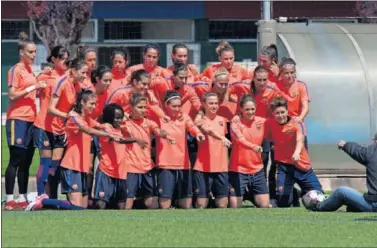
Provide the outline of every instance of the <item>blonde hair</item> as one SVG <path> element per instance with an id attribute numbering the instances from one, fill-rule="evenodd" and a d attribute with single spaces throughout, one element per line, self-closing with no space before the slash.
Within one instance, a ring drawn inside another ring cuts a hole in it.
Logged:
<path id="1" fill-rule="evenodd" d="M 30 44 L 34 44 L 34 42 L 30 41 L 28 36 L 25 31 L 24 33 L 23 31 L 19 33 L 19 37 L 18 48 L 19 52 L 20 50 L 24 50 L 27 45 Z"/>
<path id="2" fill-rule="evenodd" d="M 219 69 L 215 71 L 214 76 L 214 78 L 216 78 L 220 76 L 225 75 L 229 76 L 229 73 L 227 69 L 223 67 L 219 68 Z"/>
<path id="3" fill-rule="evenodd" d="M 222 52 L 229 51 L 233 51 L 234 53 L 234 51 L 233 47 L 227 42 L 228 41 L 222 40 L 217 47 L 216 50 L 215 50 L 218 56 L 221 56 Z"/>

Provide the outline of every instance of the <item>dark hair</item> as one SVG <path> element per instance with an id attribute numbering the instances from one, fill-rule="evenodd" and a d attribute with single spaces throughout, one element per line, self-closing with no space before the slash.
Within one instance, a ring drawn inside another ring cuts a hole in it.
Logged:
<path id="1" fill-rule="evenodd" d="M 260 54 L 266 56 L 272 61 L 276 63 L 278 63 L 278 53 L 277 46 L 274 44 L 272 44 L 268 46 L 265 46 L 261 49 Z"/>
<path id="2" fill-rule="evenodd" d="M 145 70 L 143 69 L 139 69 L 141 70 L 137 70 L 133 72 L 132 71 L 131 78 L 131 83 L 132 85 L 134 80 L 139 81 L 143 80 L 142 79 L 142 77 L 146 77 L 150 78 L 151 77 L 149 73 Z"/>
<path id="3" fill-rule="evenodd" d="M 143 101 L 147 101 L 147 98 L 143 95 L 139 93 L 133 93 L 131 96 L 130 100 L 129 101 L 130 105 L 134 107 L 135 106 L 140 102 Z"/>
<path id="4" fill-rule="evenodd" d="M 64 47 L 60 45 L 59 45 L 57 46 L 56 46 L 52 49 L 50 54 L 47 58 L 46 60 L 48 63 L 52 63 L 52 58 L 60 59 L 66 54 L 67 54 L 69 58 L 70 54 L 68 50 Z"/>
<path id="5" fill-rule="evenodd" d="M 256 89 L 254 79 L 257 73 L 261 72 L 265 72 L 268 73 L 268 70 L 262 66 L 260 65 L 258 65 L 254 70 L 253 75 L 253 79 L 251 83 L 251 89 L 254 94 L 256 93 Z"/>
<path id="6" fill-rule="evenodd" d="M 166 104 L 170 104 L 171 100 L 176 99 L 181 99 L 181 95 L 176 91 L 172 90 L 167 90 L 164 97 L 164 103 Z"/>
<path id="7" fill-rule="evenodd" d="M 277 97 L 273 98 L 269 104 L 269 107 L 271 111 L 273 111 L 277 108 L 279 107 L 283 107 L 287 109 L 288 109 L 287 101 L 282 97 L 278 96 L 280 97 Z"/>
<path id="8" fill-rule="evenodd" d="M 65 65 L 66 64 L 68 68 L 72 69 L 79 70 L 84 66 L 86 66 L 86 62 L 82 59 L 78 58 L 72 58 L 74 59 L 69 59 L 65 61 Z"/>
<path id="9" fill-rule="evenodd" d="M 187 65 L 182 63 L 182 61 L 178 60 L 174 62 L 173 67 L 173 75 L 175 75 L 175 76 L 181 71 L 188 71 L 188 67 Z"/>
<path id="10" fill-rule="evenodd" d="M 218 99 L 218 95 L 216 93 L 212 92 L 207 92 L 203 95 L 202 100 L 203 102 L 207 102 L 205 101 L 210 97 L 216 96 Z"/>
<path id="11" fill-rule="evenodd" d="M 231 51 L 234 52 L 234 50 L 232 46 L 226 41 L 222 40 L 219 44 L 216 49 L 216 52 L 218 56 L 221 56 L 222 53 L 227 51 Z"/>
<path id="12" fill-rule="evenodd" d="M 28 39 L 28 35 L 24 32 L 20 32 L 19 34 L 18 51 L 23 50 L 25 49 L 27 45 L 32 44 L 36 44 Z"/>
<path id="13" fill-rule="evenodd" d="M 295 66 L 296 66 L 296 63 L 294 59 L 287 57 L 289 58 L 285 57 L 284 57 L 280 63 L 279 67 L 281 68 L 285 66 L 286 65 L 291 64 Z"/>
<path id="14" fill-rule="evenodd" d="M 111 59 L 112 61 L 116 55 L 119 55 L 123 57 L 127 62 L 128 65 L 130 62 L 130 55 L 128 49 L 124 47 L 121 47 L 116 49 L 112 52 Z"/>
<path id="15" fill-rule="evenodd" d="M 246 103 L 250 101 L 254 103 L 255 104 L 256 104 L 255 100 L 253 96 L 249 94 L 244 94 L 246 95 L 243 95 L 240 101 L 240 107 L 243 108 Z"/>
<path id="16" fill-rule="evenodd" d="M 81 101 L 84 100 L 85 102 L 89 100 L 90 98 L 95 97 L 95 96 L 94 92 L 90 90 L 82 89 L 80 93 L 77 94 L 77 97 L 76 102 L 73 108 L 75 112 L 80 113 L 81 115 L 82 111 L 82 107 Z"/>
<path id="17" fill-rule="evenodd" d="M 176 50 L 180 48 L 183 48 L 188 50 L 188 48 L 186 44 L 182 43 L 177 43 L 173 45 L 172 49 L 172 53 L 175 54 L 176 54 Z"/>
<path id="18" fill-rule="evenodd" d="M 91 81 L 94 85 L 95 83 L 96 85 L 97 81 L 96 77 L 100 78 L 101 80 L 104 75 L 104 74 L 109 73 L 111 73 L 111 69 L 104 65 L 99 66 L 97 69 L 96 69 L 91 72 Z"/>
<path id="19" fill-rule="evenodd" d="M 87 45 L 78 45 L 76 51 L 76 57 L 81 59 L 85 60 L 85 57 L 87 53 L 92 52 L 96 53 L 96 50 L 94 48 L 86 46 Z"/>
<path id="20" fill-rule="evenodd" d="M 149 43 L 151 44 L 147 44 L 144 48 L 143 52 L 144 56 L 148 51 L 148 49 L 153 49 L 157 50 L 159 56 L 160 54 L 160 47 L 159 45 L 154 43 Z"/>
<path id="21" fill-rule="evenodd" d="M 122 114 L 122 119 L 124 116 L 124 112 L 121 106 L 115 103 L 111 103 L 111 104 L 106 105 L 104 109 L 103 110 L 102 119 L 101 117 L 102 123 L 108 123 L 112 125 L 114 123 L 115 115 L 116 110 L 119 110 Z"/>

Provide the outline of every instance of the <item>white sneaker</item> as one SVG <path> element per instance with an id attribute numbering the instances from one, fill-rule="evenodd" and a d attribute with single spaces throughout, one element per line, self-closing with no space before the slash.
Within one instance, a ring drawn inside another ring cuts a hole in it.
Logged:
<path id="1" fill-rule="evenodd" d="M 25 211 L 32 211 L 37 202 L 35 201 L 37 200 L 32 200 L 34 201 L 29 202 L 28 206 L 23 210 Z"/>

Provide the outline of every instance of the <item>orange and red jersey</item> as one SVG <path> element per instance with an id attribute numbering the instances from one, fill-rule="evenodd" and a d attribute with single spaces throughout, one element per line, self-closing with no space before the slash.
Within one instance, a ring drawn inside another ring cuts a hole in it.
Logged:
<path id="1" fill-rule="evenodd" d="M 256 146 L 261 146 L 262 142 L 264 138 L 264 131 L 265 119 L 255 116 L 253 120 L 249 122 L 242 120 L 238 123 L 232 122 L 230 128 L 233 145 L 230 160 L 230 164 L 229 171 L 237 172 L 245 174 L 254 174 L 260 171 L 263 167 L 263 162 L 261 157 L 261 153 L 257 153 L 253 150 L 246 146 L 243 142 L 245 141 L 252 144 Z"/>
<path id="2" fill-rule="evenodd" d="M 99 137 L 99 141 L 101 149 L 99 157 L 99 167 L 101 171 L 110 177 L 124 180 L 127 179 L 127 170 L 125 160 L 126 157 L 125 153 L 126 145 L 116 142 L 109 140 L 109 137 Z M 104 128 L 104 131 L 110 134 L 117 135 L 115 136 L 123 137 L 120 127 L 119 129 L 114 128 L 110 125 L 106 125 Z"/>
<path id="3" fill-rule="evenodd" d="M 94 120 L 98 120 L 99 117 L 102 116 L 103 110 L 105 106 L 106 102 L 108 98 L 108 91 L 105 91 L 101 94 L 96 94 L 97 102 L 96 100 L 96 105 L 91 114 L 90 113 L 90 117 Z"/>
<path id="4" fill-rule="evenodd" d="M 195 111 L 195 112 L 199 111 L 201 106 L 201 102 L 194 89 L 186 84 L 177 91 L 179 94 L 180 92 L 182 104 L 183 106 L 186 102 L 190 102 L 190 109 L 182 109 L 182 112 L 189 114 L 190 112 L 191 106 Z M 157 82 L 152 85 L 152 88 L 155 93 L 158 100 L 161 106 L 164 106 L 165 102 L 165 95 L 166 91 L 171 90 L 175 90 L 174 84 L 171 79 L 167 81 L 161 82 Z"/>
<path id="5" fill-rule="evenodd" d="M 34 122 L 37 113 L 35 101 L 36 97 L 36 91 L 34 90 L 21 97 L 16 100 L 8 100 L 9 105 L 8 103 L 7 119 L 16 119 L 28 122 Z M 37 81 L 30 66 L 26 66 L 20 63 L 18 63 L 11 68 L 8 72 L 8 88 L 12 87 L 17 91 L 21 91 L 31 86 L 36 85 Z"/>
<path id="6" fill-rule="evenodd" d="M 115 103 L 119 105 L 123 108 L 124 112 L 130 114 L 131 112 L 131 106 L 129 102 L 129 101 L 133 93 L 133 87 L 132 85 L 129 85 L 119 88 L 110 94 L 105 104 L 105 105 L 113 103 Z M 158 100 L 156 98 L 152 92 L 148 90 L 147 95 L 147 111 L 146 116 L 149 118 L 153 119 L 157 119 L 162 117 L 165 115 L 163 111 L 159 106 Z"/>
<path id="7" fill-rule="evenodd" d="M 40 106 L 40 111 L 39 111 L 35 120 L 34 125 L 35 126 L 43 130 L 51 130 L 51 124 L 53 119 L 52 115 L 48 114 L 48 110 L 49 102 L 50 101 L 52 92 L 58 82 L 59 78 L 61 78 L 64 74 L 64 72 L 60 73 L 53 69 L 51 73 L 47 74 L 41 74 L 37 77 L 37 81 L 39 82 L 41 81 L 45 81 L 47 85 L 46 88 L 42 89 L 39 90 Z"/>
<path id="8" fill-rule="evenodd" d="M 112 81 L 108 90 L 108 91 L 110 94 L 114 91 L 119 88 L 127 85 L 130 80 L 130 77 L 125 70 L 124 73 L 117 72 L 119 71 L 113 68 L 111 70 L 113 76 Z"/>
<path id="9" fill-rule="evenodd" d="M 90 152 L 92 136 L 81 131 L 80 130 L 81 127 L 86 127 L 90 128 L 94 127 L 98 125 L 98 123 L 94 121 L 89 117 L 82 118 L 77 112 L 74 116 L 68 118 L 65 126 L 65 130 L 67 139 L 67 145 L 64 156 L 61 162 L 61 166 L 64 168 L 80 172 L 89 173 L 89 165 L 91 164 L 90 157 Z"/>
<path id="10" fill-rule="evenodd" d="M 275 160 L 284 163 L 291 164 L 303 171 L 307 171 L 311 168 L 311 164 L 309 156 L 307 151 L 305 147 L 302 148 L 300 155 L 300 159 L 298 163 L 294 163 L 292 159 L 295 150 L 296 144 L 296 140 L 298 135 L 304 135 L 305 133 L 304 126 L 302 122 L 297 122 L 289 117 L 289 121 L 285 124 L 281 125 L 271 118 L 266 120 L 265 127 L 265 138 L 270 141 L 274 143 L 275 156 Z"/>
<path id="11" fill-rule="evenodd" d="M 224 146 L 222 141 L 213 137 L 209 135 L 206 135 L 206 139 L 198 144 L 198 148 L 197 159 L 194 168 L 194 170 L 205 172 L 228 172 L 228 149 Z M 212 130 L 216 132 L 221 135 L 225 136 L 227 132 L 227 128 L 226 121 L 223 117 L 217 115 L 215 118 L 211 119 L 206 116 L 203 117 L 202 121 L 202 126 L 204 130 Z"/>
<path id="12" fill-rule="evenodd" d="M 300 81 L 296 81 L 289 87 L 284 87 L 283 85 L 279 85 L 281 92 L 285 94 L 284 98 L 287 100 L 288 106 L 288 114 L 291 116 L 298 116 L 301 114 L 302 110 L 302 103 L 305 102 L 310 102 L 310 99 L 307 86 L 304 82 Z"/>
<path id="13" fill-rule="evenodd" d="M 130 144 L 126 144 L 125 155 L 125 161 L 128 173 L 145 173 L 149 172 L 153 167 L 154 169 L 154 164 L 151 158 L 151 134 L 156 134 L 159 129 L 157 124 L 154 122 L 145 118 L 144 118 L 140 120 L 127 120 L 122 127 L 122 134 L 126 137 L 130 137 L 142 140 L 147 142 L 147 147 L 143 149 L 136 143 Z"/>
<path id="14" fill-rule="evenodd" d="M 237 64 L 234 64 L 229 72 L 229 81 L 230 83 L 242 81 L 248 79 L 247 71 L 241 66 Z M 222 67 L 224 67 L 220 64 L 215 64 L 206 68 L 202 73 L 200 77 L 202 81 L 208 81 L 208 79 L 209 79 L 211 83 L 214 79 L 215 72 Z"/>
<path id="15" fill-rule="evenodd" d="M 158 66 L 157 66 L 151 70 L 152 69 L 146 68 L 145 68 L 144 64 L 138 64 L 133 66 L 132 66 L 127 69 L 126 72 L 127 75 L 131 75 L 132 73 L 132 72 L 143 69 L 147 71 L 151 76 L 152 83 L 155 79 L 161 78 L 164 79 L 166 79 L 170 78 L 170 74 L 165 68 Z"/>
<path id="16" fill-rule="evenodd" d="M 56 86 L 52 90 L 51 96 L 55 96 L 59 98 L 56 108 L 60 111 L 65 113 L 69 113 L 76 101 L 76 93 L 75 86 L 73 83 L 73 79 L 66 75 L 58 79 Z M 45 130 L 51 132 L 55 134 L 62 134 L 65 132 L 64 128 L 66 119 L 57 116 L 53 116 L 51 123 L 51 125 L 45 124 Z"/>
<path id="17" fill-rule="evenodd" d="M 256 103 L 256 114 L 254 115 L 264 118 L 266 118 L 270 116 L 269 104 L 272 99 L 280 95 L 279 93 L 280 91 L 276 88 L 270 85 L 270 82 L 268 83 L 262 92 L 255 93 L 251 91 L 250 87 L 251 87 L 250 83 L 241 82 L 232 83 L 229 90 L 230 94 L 234 94 L 237 95 L 238 102 L 237 105 L 237 109 L 236 114 L 240 114 L 241 109 L 240 108 L 240 101 L 243 95 L 247 94 L 251 94 L 253 96 Z"/>
<path id="18" fill-rule="evenodd" d="M 159 168 L 177 170 L 190 169 L 190 163 L 187 145 L 186 132 L 190 132 L 194 136 L 198 135 L 200 132 L 198 128 L 194 124 L 190 117 L 186 114 L 182 114 L 181 116 L 168 122 L 161 120 L 158 122 L 160 128 L 168 132 L 169 136 L 175 139 L 175 144 L 170 144 L 166 139 L 158 137 L 156 146 L 157 150 L 157 165 Z"/>
<path id="19" fill-rule="evenodd" d="M 187 84 L 190 85 L 198 81 L 200 81 L 200 73 L 197 67 L 193 64 L 188 64 L 188 75 Z M 173 71 L 174 65 L 172 65 L 168 67 L 167 70 L 169 73 L 170 77 L 174 76 L 173 75 Z"/>
<path id="20" fill-rule="evenodd" d="M 236 103 L 229 101 L 230 100 L 225 101 L 224 102 L 219 95 L 219 108 L 217 114 L 218 115 L 225 118 L 228 122 L 230 122 L 234 116 L 236 112 L 237 107 Z M 205 93 L 212 91 L 212 83 L 204 82 L 197 82 L 199 83 L 192 84 L 191 87 L 193 87 L 198 97 L 202 100 Z M 231 94 L 228 89 L 228 92 L 226 93 L 229 98 L 230 96 L 231 95 L 236 96 L 235 94 Z"/>

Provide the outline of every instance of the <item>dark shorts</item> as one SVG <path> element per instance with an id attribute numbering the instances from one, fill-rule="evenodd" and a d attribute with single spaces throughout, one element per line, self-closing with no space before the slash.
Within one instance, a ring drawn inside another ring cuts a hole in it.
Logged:
<path id="1" fill-rule="evenodd" d="M 32 144 L 34 131 L 34 127 L 33 122 L 28 122 L 20 120 L 14 119 L 8 119 L 10 120 L 6 120 L 6 126 L 7 142 L 9 147 L 13 147 L 12 146 L 26 149 Z"/>
<path id="2" fill-rule="evenodd" d="M 91 144 L 91 154 L 98 154 L 100 151 L 100 147 L 99 140 L 97 136 L 93 136 Z"/>
<path id="3" fill-rule="evenodd" d="M 263 169 L 258 172 L 254 174 L 246 174 L 235 172 L 229 172 L 229 180 L 231 187 L 230 192 L 230 196 L 234 196 L 241 197 L 245 194 L 247 188 L 252 195 L 266 194 L 270 193 L 268 188 L 264 170 Z"/>
<path id="4" fill-rule="evenodd" d="M 312 169 L 305 172 L 298 169 L 293 165 L 283 163 L 276 161 L 277 165 L 277 178 L 276 187 L 277 187 L 276 191 L 278 200 L 278 204 L 282 206 L 288 206 L 292 204 L 293 198 L 293 193 L 292 193 L 295 182 L 299 185 L 302 191 L 302 195 L 312 190 L 317 190 L 323 192 L 322 187 L 316 175 Z"/>
<path id="5" fill-rule="evenodd" d="M 216 198 L 228 197 L 229 193 L 228 172 L 216 173 L 212 173 L 196 171 L 193 171 L 194 180 L 193 181 L 193 186 L 194 196 L 201 198 L 208 198 L 210 192 L 212 192 L 213 196 Z"/>
<path id="6" fill-rule="evenodd" d="M 51 150 L 57 148 L 65 148 L 66 146 L 66 135 L 64 134 L 57 135 L 39 128 L 35 127 L 34 136 L 34 147 L 35 147 L 42 150 Z"/>
<path id="7" fill-rule="evenodd" d="M 84 195 L 88 195 L 88 194 L 87 173 L 75 171 L 62 167 L 59 168 L 61 175 L 61 190 L 62 194 L 65 194 L 77 192 L 81 193 Z"/>
<path id="8" fill-rule="evenodd" d="M 127 197 L 127 184 L 126 180 L 111 177 L 107 175 L 98 168 L 96 172 L 94 191 L 94 199 L 105 201 L 107 202 L 114 201 L 120 202 L 121 201 L 125 201 Z"/>
<path id="9" fill-rule="evenodd" d="M 187 169 L 188 170 L 180 170 L 160 169 L 158 176 L 158 189 L 159 197 L 164 198 L 169 198 L 171 199 L 174 195 L 176 199 L 180 199 L 185 198 L 192 197 L 192 181 L 191 170 Z"/>
<path id="10" fill-rule="evenodd" d="M 139 196 L 141 196 L 145 198 L 154 197 L 158 195 L 157 192 L 157 183 L 155 169 L 152 169 L 152 170 L 146 173 L 127 173 L 127 198 L 133 198 Z"/>

